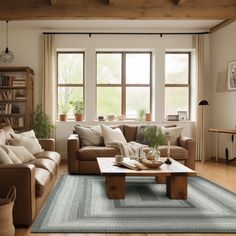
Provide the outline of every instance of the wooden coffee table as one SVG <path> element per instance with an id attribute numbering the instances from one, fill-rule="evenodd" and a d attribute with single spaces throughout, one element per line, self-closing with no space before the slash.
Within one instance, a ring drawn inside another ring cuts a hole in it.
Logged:
<path id="1" fill-rule="evenodd" d="M 125 199 L 125 176 L 154 176 L 157 183 L 159 177 L 166 177 L 166 192 L 167 196 L 171 199 L 187 199 L 188 176 L 195 176 L 198 174 L 189 168 L 178 162 L 172 159 L 171 158 L 172 164 L 168 165 L 164 164 L 157 169 L 139 170 L 133 170 L 123 167 L 113 166 L 114 158 L 105 158 L 101 158 L 97 158 L 97 160 L 100 170 L 102 176 L 103 174 L 106 178 L 106 185 L 107 197 L 110 199 Z M 162 158 L 163 162 L 167 158 Z"/>

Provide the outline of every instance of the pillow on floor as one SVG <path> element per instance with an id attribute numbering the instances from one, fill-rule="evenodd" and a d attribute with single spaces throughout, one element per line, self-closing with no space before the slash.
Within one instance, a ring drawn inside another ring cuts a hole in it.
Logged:
<path id="1" fill-rule="evenodd" d="M 11 134 L 12 138 L 13 139 L 9 139 L 8 142 L 10 145 L 17 146 L 23 146 L 33 155 L 43 151 L 43 150 L 38 140 L 35 135 L 34 131 L 32 129 L 31 131 L 25 132 L 18 134 Z"/>
<path id="2" fill-rule="evenodd" d="M 162 130 L 163 134 L 170 137 L 170 145 L 177 145 L 178 143 L 178 139 L 181 135 L 181 133 L 183 129 L 182 127 L 172 127 L 168 128 L 162 127 Z M 165 145 L 167 145 L 168 141 L 168 139 L 166 139 Z"/>
<path id="3" fill-rule="evenodd" d="M 10 149 L 17 157 L 22 163 L 28 162 L 37 159 L 23 146 L 16 146 L 6 145 L 6 147 Z"/>
<path id="4" fill-rule="evenodd" d="M 102 135 L 102 133 L 100 125 L 95 125 L 97 126 L 88 127 L 76 126 L 74 127 L 79 137 L 81 142 L 81 146 L 100 146 L 104 145 L 104 141 Z"/>
<path id="5" fill-rule="evenodd" d="M 116 142 L 127 143 L 127 142 L 121 130 L 119 129 L 121 128 L 116 128 L 114 129 L 110 127 L 105 125 L 101 125 L 102 134 L 104 139 L 104 142 L 106 146 L 111 143 L 114 142 Z"/>
<path id="6" fill-rule="evenodd" d="M 0 164 L 13 164 L 13 163 L 6 151 L 3 147 L 0 147 Z"/>

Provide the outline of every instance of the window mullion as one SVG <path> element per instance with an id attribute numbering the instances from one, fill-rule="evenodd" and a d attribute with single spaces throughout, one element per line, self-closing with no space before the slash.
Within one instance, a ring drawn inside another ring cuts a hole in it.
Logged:
<path id="1" fill-rule="evenodd" d="M 122 71 L 121 76 L 122 76 L 121 80 L 122 84 L 122 102 L 121 109 L 122 115 L 126 115 L 126 54 L 124 51 L 122 54 Z"/>

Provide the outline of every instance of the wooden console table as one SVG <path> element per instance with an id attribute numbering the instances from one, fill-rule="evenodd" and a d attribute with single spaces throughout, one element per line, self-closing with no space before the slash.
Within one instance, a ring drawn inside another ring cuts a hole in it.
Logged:
<path id="1" fill-rule="evenodd" d="M 234 141 L 234 135 L 236 135 L 236 130 L 234 129 L 214 129 L 212 128 L 207 130 L 210 132 L 215 132 L 216 134 L 216 157 L 215 155 L 216 161 L 218 161 L 219 145 L 219 133 L 227 134 L 231 134 L 232 136 L 232 144 Z M 236 157 L 233 157 L 230 161 L 229 159 L 228 150 L 227 147 L 225 152 L 226 154 L 226 164 L 228 164 L 228 163 L 233 161 L 236 160 Z"/>

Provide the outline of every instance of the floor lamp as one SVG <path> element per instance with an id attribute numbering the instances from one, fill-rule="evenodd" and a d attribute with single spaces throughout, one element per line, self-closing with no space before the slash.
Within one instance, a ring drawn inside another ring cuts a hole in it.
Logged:
<path id="1" fill-rule="evenodd" d="M 200 143 L 200 154 L 202 157 L 202 164 L 205 160 L 205 153 L 204 138 L 204 106 L 209 105 L 208 101 L 204 100 L 202 100 L 197 104 L 203 108 L 201 108 L 202 112 L 201 110 L 202 115 L 201 113 L 202 117 L 200 118 L 202 118 L 201 121 L 201 128 Z"/>

